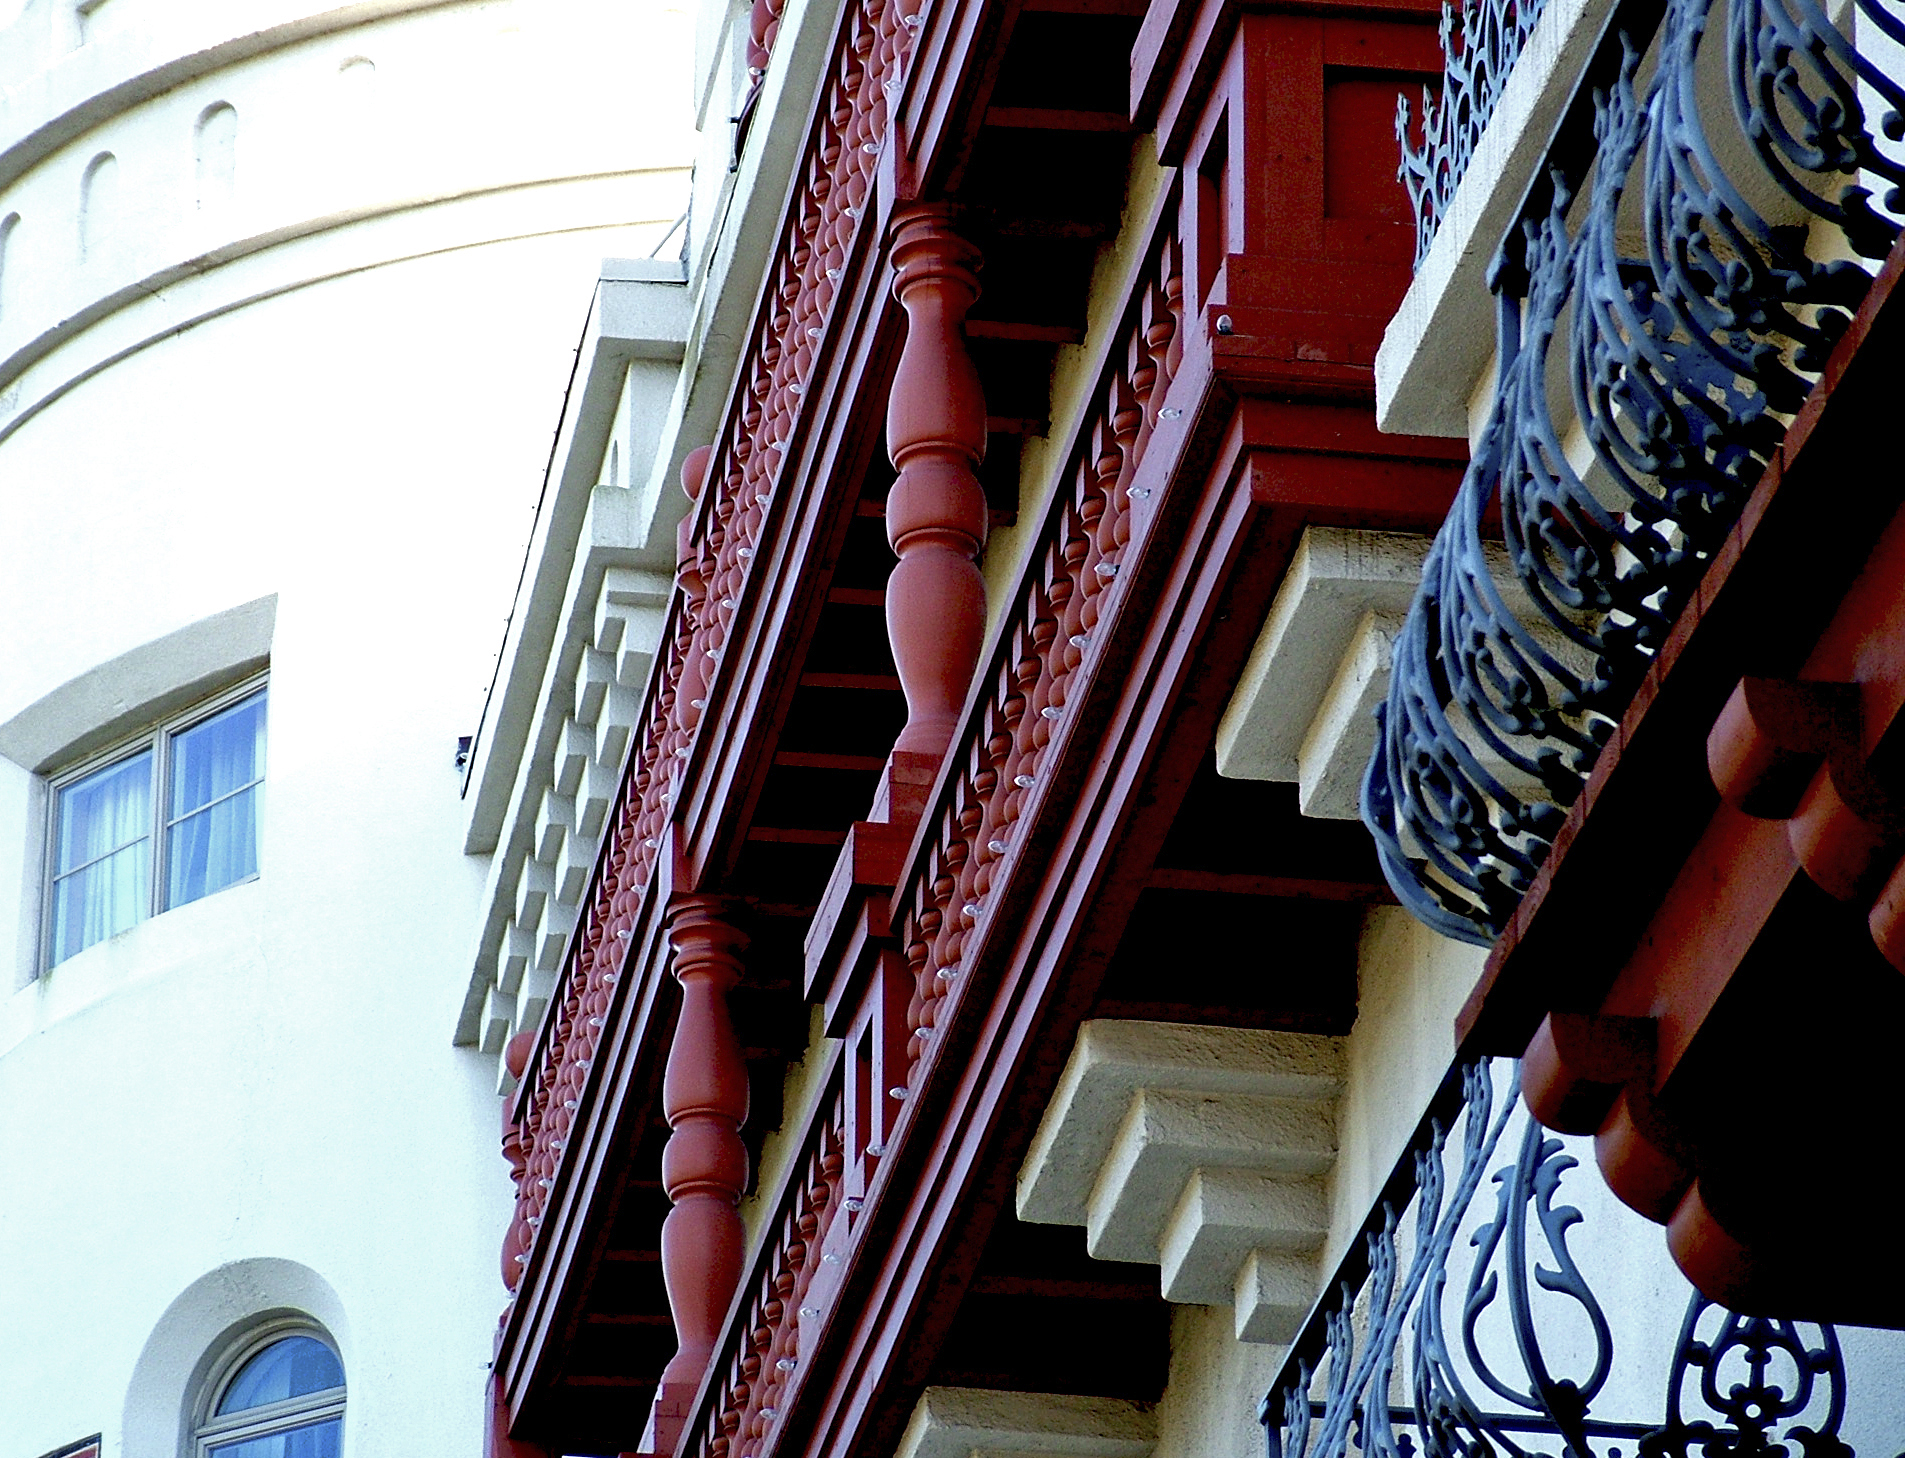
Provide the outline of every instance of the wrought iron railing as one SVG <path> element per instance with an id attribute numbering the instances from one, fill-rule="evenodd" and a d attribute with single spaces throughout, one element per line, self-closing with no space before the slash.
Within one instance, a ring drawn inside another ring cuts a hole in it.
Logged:
<path id="1" fill-rule="evenodd" d="M 1892 46 L 1905 41 L 1905 22 L 1882 0 L 1850 0 L 1841 30 L 1807 0 L 1620 0 L 1491 270 L 1500 315 L 1496 399 L 1397 646 L 1378 746 L 1365 778 L 1362 805 L 1391 885 L 1411 912 L 1448 936 L 1490 942 L 1533 880 L 1595 758 L 1866 291 L 1870 271 L 1846 253 L 1877 260 L 1891 248 L 1898 224 L 1872 205 L 1874 184 L 1896 210 L 1905 170 L 1897 147 L 1905 90 L 1856 45 L 1852 29 Z M 1506 552 L 1483 542 L 1496 505 Z"/>
<path id="2" fill-rule="evenodd" d="M 1563 1190 L 1576 1156 L 1529 1117 L 1518 1096 L 1518 1065 L 1499 1058 L 1456 1067 L 1378 1201 L 1363 1235 L 1309 1317 L 1262 1408 L 1270 1458 L 1493 1458 L 1734 1458 L 1851 1458 L 1852 1415 L 1892 1453 L 1905 1436 L 1898 1395 L 1905 1372 L 1905 1338 L 1862 1331 L 1858 1364 L 1850 1364 L 1832 1326 L 1738 1315 L 1688 1292 L 1657 1239 L 1632 1239 L 1641 1220 L 1617 1205 L 1591 1177 Z"/>
<path id="3" fill-rule="evenodd" d="M 1408 96 L 1398 96 L 1396 131 L 1401 157 L 1398 175 L 1410 197 L 1416 233 L 1415 266 L 1419 268 L 1426 257 L 1446 211 L 1505 88 L 1510 73 L 1547 0 L 1463 0 L 1459 7 L 1443 3 L 1440 32 L 1445 65 L 1440 96 L 1423 89 L 1421 130 L 1414 130 Z"/>

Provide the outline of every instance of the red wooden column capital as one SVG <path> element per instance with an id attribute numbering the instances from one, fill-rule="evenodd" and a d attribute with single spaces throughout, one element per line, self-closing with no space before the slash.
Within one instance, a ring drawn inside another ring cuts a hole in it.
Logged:
<path id="1" fill-rule="evenodd" d="M 987 503 L 976 473 L 987 443 L 983 391 L 964 338 L 965 315 L 979 294 L 979 251 L 952 229 L 952 209 L 943 203 L 906 207 L 895 216 L 890 254 L 896 296 L 907 314 L 907 336 L 889 396 L 887 428 L 889 455 L 899 474 L 887 497 L 887 538 L 900 559 L 890 576 L 886 600 L 889 636 L 908 707 L 908 720 L 895 743 L 895 755 L 930 755 L 935 770 L 950 744 L 979 656 L 985 621 L 984 587 L 976 561 L 987 537 Z"/>
<path id="2" fill-rule="evenodd" d="M 743 1264 L 743 1226 L 737 1208 L 748 1179 L 748 1157 L 739 1133 L 749 1108 L 746 1068 L 728 1013 L 727 994 L 740 980 L 748 937 L 724 918 L 728 904 L 718 898 L 681 894 L 670 905 L 667 930 L 683 999 L 664 1075 L 663 1107 L 672 1132 L 662 1156 L 662 1182 L 673 1205 L 661 1232 L 662 1271 L 676 1331 L 677 1349 L 657 1389 L 652 1421 L 653 1453 L 673 1453 L 695 1394 L 713 1358 Z"/>

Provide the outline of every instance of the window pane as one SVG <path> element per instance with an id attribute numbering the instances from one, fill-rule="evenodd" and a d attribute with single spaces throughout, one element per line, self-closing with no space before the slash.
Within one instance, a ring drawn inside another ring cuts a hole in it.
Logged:
<path id="1" fill-rule="evenodd" d="M 108 854 L 148 835 L 150 826 L 151 754 L 148 750 L 80 779 L 60 790 L 56 874 L 62 874 Z"/>
<path id="2" fill-rule="evenodd" d="M 334 1417 L 315 1424 L 282 1433 L 214 1446 L 208 1451 L 219 1458 L 339 1458 L 341 1447 L 342 1418 Z"/>
<path id="3" fill-rule="evenodd" d="M 264 759 L 265 697 L 263 691 L 172 737 L 172 751 L 169 819 L 177 820 L 262 778 Z"/>
<path id="4" fill-rule="evenodd" d="M 256 832 L 256 799 L 259 789 L 255 785 L 234 796 L 219 801 L 172 826 L 168 832 L 166 909 L 181 906 L 257 873 Z"/>
<path id="5" fill-rule="evenodd" d="M 172 739 L 167 847 L 165 908 L 181 906 L 257 873 L 258 784 L 264 771 L 265 696 L 262 692 L 179 734 Z"/>
<path id="6" fill-rule="evenodd" d="M 145 917 L 150 899 L 150 840 L 145 838 L 54 882 L 50 965 L 56 965 L 89 946 L 125 930 Z"/>
<path id="7" fill-rule="evenodd" d="M 216 1416 L 226 1416 L 296 1397 L 322 1392 L 344 1385 L 343 1371 L 336 1355 L 323 1343 L 310 1336 L 290 1336 L 272 1344 L 250 1359 L 231 1381 L 217 1407 Z"/>

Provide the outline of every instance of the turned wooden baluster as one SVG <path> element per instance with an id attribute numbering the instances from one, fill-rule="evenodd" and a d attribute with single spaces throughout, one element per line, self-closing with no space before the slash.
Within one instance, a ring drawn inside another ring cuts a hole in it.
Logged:
<path id="1" fill-rule="evenodd" d="M 746 1067 L 728 1015 L 727 995 L 741 976 L 746 936 L 723 918 L 724 903 L 714 898 L 682 895 L 670 907 L 667 932 L 674 952 L 673 973 L 681 985 L 681 1007 L 664 1075 L 663 1108 L 672 1131 L 662 1157 L 662 1181 L 672 1204 L 661 1234 L 662 1269 L 678 1345 L 657 1389 L 652 1421 L 655 1454 L 673 1453 L 696 1391 L 711 1362 L 743 1263 L 743 1224 L 736 1208 L 747 1183 L 748 1159 L 739 1132 L 749 1107 Z"/>
<path id="2" fill-rule="evenodd" d="M 894 746 L 896 754 L 930 755 L 936 767 L 950 743 L 979 657 L 985 621 L 984 585 L 976 562 L 987 535 L 987 503 L 976 473 L 987 443 L 982 387 L 963 338 L 966 312 L 978 296 L 979 252 L 951 229 L 951 208 L 938 204 L 908 208 L 897 215 L 891 253 L 895 293 L 908 317 L 907 336 L 888 402 L 887 428 L 889 455 L 899 474 L 887 498 L 886 523 L 889 542 L 900 559 L 889 579 L 885 606 L 893 653 L 908 705 L 908 719 Z"/>

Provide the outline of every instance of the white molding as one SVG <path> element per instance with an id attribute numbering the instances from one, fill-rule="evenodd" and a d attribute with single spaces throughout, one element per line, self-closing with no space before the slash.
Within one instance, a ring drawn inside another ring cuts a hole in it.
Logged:
<path id="1" fill-rule="evenodd" d="M 353 1373 L 351 1332 L 342 1301 L 330 1283 L 308 1267 L 291 1260 L 261 1257 L 232 1261 L 196 1279 L 161 1314 L 135 1364 L 128 1387 L 122 1425 L 124 1458 L 176 1458 L 194 1398 L 243 1332 L 292 1315 L 317 1328 L 334 1344 L 345 1370 L 347 1390 Z"/>
<path id="2" fill-rule="evenodd" d="M 1085 1023 L 1018 1176 L 1017 1211 L 1021 1221 L 1085 1227 L 1087 1250 L 1097 1259 L 1158 1265 L 1162 1297 L 1177 1304 L 1230 1306 L 1238 1340 L 1273 1344 L 1290 1340 L 1315 1293 L 1318 1258 L 1331 1220 L 1327 1184 L 1337 1159 L 1337 1107 L 1346 1075 L 1345 1044 L 1341 1038 L 1274 1031 L 1096 1019 Z"/>
<path id="3" fill-rule="evenodd" d="M 270 657 L 277 601 L 274 593 L 209 616 L 141 644 L 78 675 L 23 707 L 0 725 L 0 753 L 30 771 L 41 774 L 63 762 L 76 760 L 264 668 Z"/>
<path id="4" fill-rule="evenodd" d="M 1471 434 L 1468 401 L 1490 366 L 1495 347 L 1495 298 L 1486 285 L 1485 274 L 1582 68 L 1613 0 L 1549 0 L 1514 67 L 1446 211 L 1432 243 L 1382 341 L 1375 362 L 1378 425 L 1385 432 L 1464 438 Z"/>
<path id="5" fill-rule="evenodd" d="M 313 6 L 310 0 L 238 0 L 153 7 L 161 22 L 78 47 L 47 64 L 48 45 L 32 45 L 32 27 L 58 0 L 29 5 L 0 36 L 0 76 L 27 73 L 0 91 L 0 189 L 5 187 L 65 145 L 145 102 L 220 70 L 304 42 L 403 15 L 455 5 L 469 5 L 472 0 L 363 0 L 343 6 Z"/>

